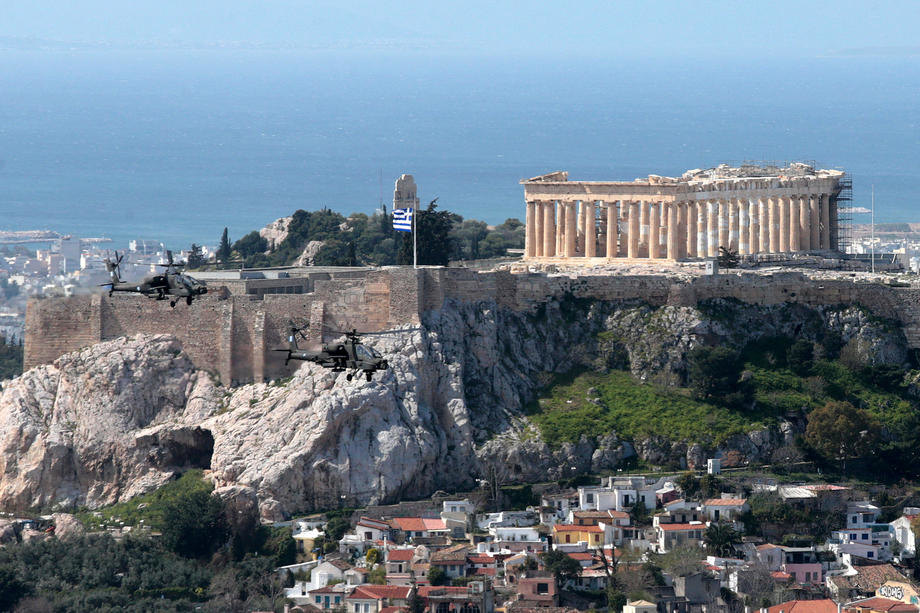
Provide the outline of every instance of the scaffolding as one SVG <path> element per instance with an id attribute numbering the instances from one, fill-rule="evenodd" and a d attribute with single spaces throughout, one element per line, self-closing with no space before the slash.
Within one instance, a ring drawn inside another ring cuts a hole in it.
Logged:
<path id="1" fill-rule="evenodd" d="M 840 189 L 835 198 L 836 202 L 837 228 L 837 243 L 838 249 L 844 257 L 851 257 L 854 255 L 853 250 L 853 224 L 852 195 L 852 178 L 846 171 L 839 180 L 838 184 Z"/>

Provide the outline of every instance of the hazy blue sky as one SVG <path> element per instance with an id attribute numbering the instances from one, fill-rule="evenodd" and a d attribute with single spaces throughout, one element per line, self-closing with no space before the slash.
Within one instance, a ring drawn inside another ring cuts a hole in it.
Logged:
<path id="1" fill-rule="evenodd" d="M 84 43 L 194 45 L 228 43 L 276 46 L 361 46 L 381 43 L 464 52 L 576 55 L 616 54 L 626 57 L 658 57 L 685 56 L 742 58 L 808 56 L 848 53 L 920 54 L 917 32 L 920 25 L 920 3 L 915 0 L 862 1 L 666 2 L 642 1 L 572 2 L 469 0 L 462 2 L 433 2 L 426 0 L 392 3 L 367 0 L 347 2 L 269 0 L 0 0 L 0 35 L 8 45 L 21 38 Z"/>

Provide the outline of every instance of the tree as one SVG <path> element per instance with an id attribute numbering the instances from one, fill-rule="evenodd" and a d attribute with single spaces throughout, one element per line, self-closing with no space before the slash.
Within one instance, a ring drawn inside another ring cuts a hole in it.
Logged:
<path id="1" fill-rule="evenodd" d="M 571 557 L 567 553 L 554 549 L 543 553 L 540 557 L 546 570 L 553 573 L 558 590 L 561 591 L 568 582 L 577 580 L 581 573 L 581 567 L 577 560 Z"/>
<path id="2" fill-rule="evenodd" d="M 188 255 L 186 264 L 188 269 L 196 269 L 201 267 L 205 262 L 202 252 L 201 247 L 193 242 Z"/>
<path id="3" fill-rule="evenodd" d="M 787 364 L 794 373 L 800 376 L 805 376 L 810 375 L 814 365 L 814 344 L 810 341 L 803 339 L 799 339 L 792 344 L 787 351 Z"/>
<path id="4" fill-rule="evenodd" d="M 180 555 L 191 558 L 200 558 L 210 555 L 227 540 L 229 530 L 225 518 L 223 503 L 219 498 L 204 490 L 197 490 L 184 493 L 164 506 L 162 540 L 168 548 Z"/>
<path id="5" fill-rule="evenodd" d="M 329 519 L 324 528 L 327 540 L 333 541 L 337 543 L 344 535 L 350 527 L 350 522 L 341 517 L 334 517 Z"/>
<path id="6" fill-rule="evenodd" d="M 242 258 L 246 258 L 263 253 L 268 249 L 268 244 L 266 239 L 262 237 L 258 231 L 252 231 L 244 236 L 233 244 L 232 250 L 238 252 Z"/>
<path id="7" fill-rule="evenodd" d="M 720 267 L 725 268 L 738 268 L 740 261 L 737 250 L 731 250 L 721 245 L 719 248 L 718 262 Z"/>
<path id="8" fill-rule="evenodd" d="M 684 473 L 675 480 L 675 483 L 683 493 L 684 498 L 690 498 L 700 491 L 700 487 L 699 482 L 694 473 L 690 471 Z"/>
<path id="9" fill-rule="evenodd" d="M 703 558 L 703 551 L 701 547 L 691 546 L 679 547 L 657 557 L 656 562 L 659 567 L 670 574 L 678 576 L 686 576 L 699 571 Z"/>
<path id="10" fill-rule="evenodd" d="M 752 393 L 750 383 L 741 381 L 743 363 L 738 352 L 724 347 L 712 347 L 698 346 L 689 352 L 687 357 L 690 388 L 694 397 L 700 400 L 711 400 L 727 405 L 740 405 L 749 400 Z"/>
<path id="11" fill-rule="evenodd" d="M 837 459 L 843 461 L 843 470 L 846 471 L 846 458 L 865 458 L 876 449 L 881 424 L 865 410 L 857 408 L 847 402 L 833 401 L 820 408 L 816 409 L 809 414 L 805 438 L 807 443 L 827 459 Z"/>
<path id="12" fill-rule="evenodd" d="M 729 557 L 734 553 L 733 545 L 741 543 L 740 534 L 729 523 L 714 522 L 709 525 L 705 532 L 703 539 L 710 552 L 721 557 Z"/>
<path id="13" fill-rule="evenodd" d="M 366 561 L 371 567 L 379 562 L 381 558 L 380 550 L 375 548 L 371 548 L 366 552 L 365 557 Z"/>
<path id="14" fill-rule="evenodd" d="M 448 578 L 444 570 L 439 566 L 432 565 L 429 569 L 427 576 L 430 585 L 437 586 L 446 585 L 448 582 Z"/>
<path id="15" fill-rule="evenodd" d="M 29 586 L 19 579 L 15 570 L 12 566 L 2 566 L 0 569 L 0 610 L 5 611 L 10 611 L 18 601 L 29 593 Z"/>
<path id="16" fill-rule="evenodd" d="M 228 228 L 225 227 L 222 233 L 218 249 L 216 253 L 217 260 L 221 262 L 226 262 L 230 260 L 232 249 L 228 233 Z"/>
<path id="17" fill-rule="evenodd" d="M 451 252 L 449 234 L 455 223 L 460 217 L 446 210 L 437 210 L 436 198 L 424 211 L 417 211 L 415 220 L 417 237 L 418 263 L 425 265 L 447 265 Z M 401 232 L 402 237 L 400 242 L 397 263 L 402 265 L 413 264 L 413 238 L 411 233 Z"/>
<path id="18" fill-rule="evenodd" d="M 372 584 L 381 585 L 386 585 L 386 568 L 382 565 L 378 565 L 371 570 L 368 575 L 368 582 Z"/>

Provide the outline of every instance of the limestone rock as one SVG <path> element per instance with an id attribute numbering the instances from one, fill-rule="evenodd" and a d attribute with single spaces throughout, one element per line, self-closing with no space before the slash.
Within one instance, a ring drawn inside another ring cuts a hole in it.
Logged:
<path id="1" fill-rule="evenodd" d="M 55 529 L 54 535 L 61 540 L 66 540 L 80 537 L 85 534 L 85 530 L 82 524 L 75 516 L 65 513 L 54 513 L 52 516 Z"/>
<path id="2" fill-rule="evenodd" d="M 313 266 L 316 255 L 325 244 L 324 241 L 309 241 L 295 263 L 296 266 Z"/>
<path id="3" fill-rule="evenodd" d="M 288 229 L 293 217 L 284 217 L 278 219 L 259 230 L 260 236 L 266 240 L 270 251 L 276 247 L 288 237 Z"/>
<path id="4" fill-rule="evenodd" d="M 17 542 L 17 535 L 16 526 L 13 521 L 5 519 L 0 519 L 0 545 L 3 545 Z"/>
<path id="5" fill-rule="evenodd" d="M 173 337 L 159 335 L 114 340 L 63 356 L 52 364 L 32 369 L 7 385 L 0 396 L 0 508 L 15 509 L 84 505 L 91 508 L 120 501 L 162 485 L 184 467 L 209 465 L 210 457 L 182 454 L 183 433 L 136 436 L 146 428 L 183 421 L 189 397 L 200 377 Z"/>

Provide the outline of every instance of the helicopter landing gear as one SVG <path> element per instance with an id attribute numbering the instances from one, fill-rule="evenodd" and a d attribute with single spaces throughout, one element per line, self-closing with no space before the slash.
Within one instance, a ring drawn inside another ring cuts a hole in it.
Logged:
<path id="1" fill-rule="evenodd" d="M 353 374 L 352 373 L 348 373 L 346 376 L 346 380 L 350 382 L 353 378 Z"/>
<path id="2" fill-rule="evenodd" d="M 190 306 L 191 306 L 192 302 L 192 296 L 190 295 L 188 296 L 187 296 L 185 300 L 187 305 Z"/>
<path id="3" fill-rule="evenodd" d="M 366 374 L 366 381 L 370 382 L 372 379 L 372 373 L 371 371 L 367 371 Z"/>
<path id="4" fill-rule="evenodd" d="M 169 303 L 171 308 L 175 308 L 176 304 L 176 301 L 172 300 L 171 299 L 170 303 Z"/>

